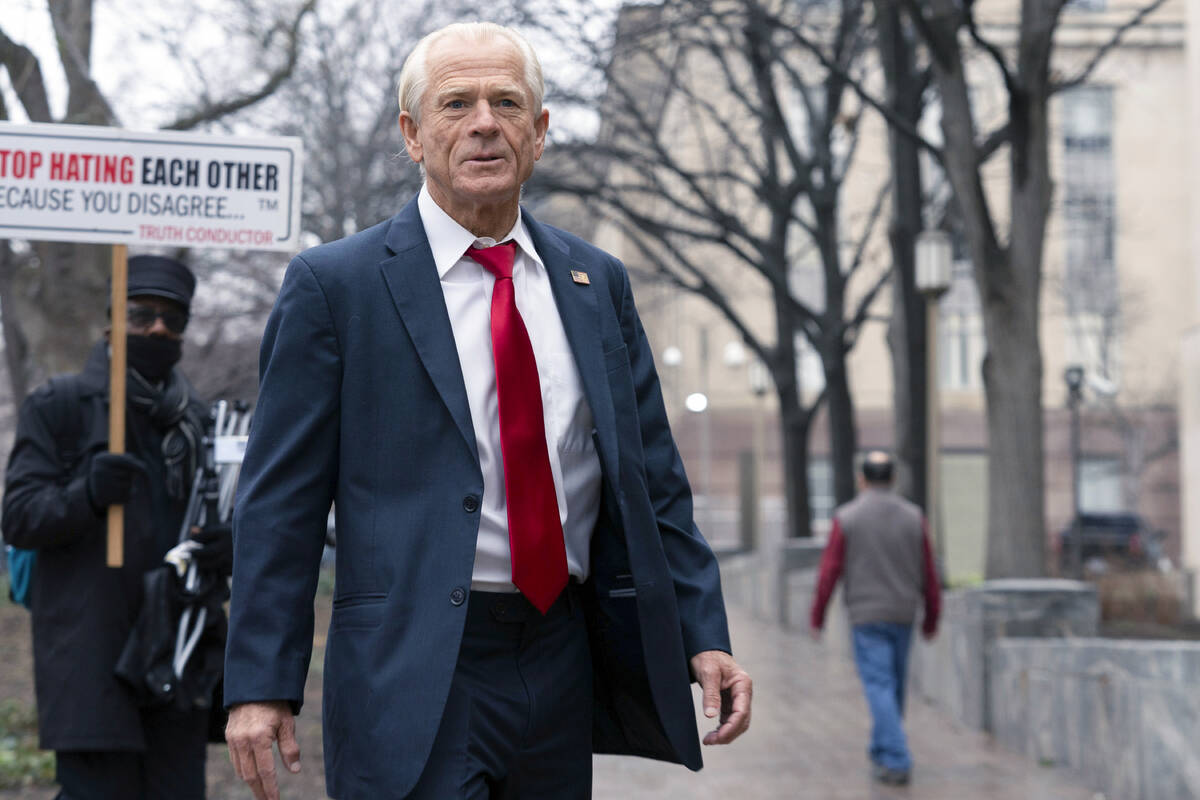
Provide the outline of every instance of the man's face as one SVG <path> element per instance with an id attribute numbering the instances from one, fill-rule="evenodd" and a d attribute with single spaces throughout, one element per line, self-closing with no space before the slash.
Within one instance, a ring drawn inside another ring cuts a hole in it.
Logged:
<path id="1" fill-rule="evenodd" d="M 483 46 L 469 44 L 453 37 L 436 42 L 427 55 L 428 83 L 421 103 L 419 124 L 406 113 L 400 114 L 400 123 L 410 157 L 424 165 L 430 193 L 437 203 L 459 222 L 499 211 L 515 213 L 521 185 L 527 180 L 543 151 L 549 112 L 534 113 L 532 93 L 525 84 L 522 58 L 514 45 L 502 39 Z"/>
<path id="2" fill-rule="evenodd" d="M 180 304 L 168 299 L 152 295 L 138 295 L 127 299 L 127 332 L 132 335 L 159 336 L 177 340 L 181 339 L 188 320 L 188 313 Z"/>

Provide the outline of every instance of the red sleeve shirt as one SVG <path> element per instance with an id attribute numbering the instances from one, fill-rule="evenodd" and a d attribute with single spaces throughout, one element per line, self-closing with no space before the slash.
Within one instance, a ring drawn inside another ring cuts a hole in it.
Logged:
<path id="1" fill-rule="evenodd" d="M 923 532 L 924 589 L 925 609 L 922 631 L 927 637 L 936 634 L 940 613 L 941 596 L 939 580 L 932 551 L 927 521 L 922 520 Z"/>
<path id="2" fill-rule="evenodd" d="M 844 565 L 845 553 L 845 540 L 837 518 L 833 520 L 829 540 L 822 556 L 815 595 L 810 614 L 810 623 L 813 628 L 819 629 L 823 627 L 825 612 L 836 585 L 841 576 Z"/>

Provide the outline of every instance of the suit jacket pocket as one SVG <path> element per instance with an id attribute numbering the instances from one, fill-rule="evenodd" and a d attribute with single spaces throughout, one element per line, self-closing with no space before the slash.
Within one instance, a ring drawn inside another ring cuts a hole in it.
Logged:
<path id="1" fill-rule="evenodd" d="M 386 593 L 363 593 L 334 598 L 331 627 L 340 630 L 370 630 L 380 627 L 387 599 Z"/>
<path id="2" fill-rule="evenodd" d="M 606 344 L 606 349 L 604 355 L 604 363 L 606 371 L 610 373 L 629 363 L 628 350 L 626 346 L 623 342 L 617 342 L 613 349 L 608 349 L 609 345 Z"/>

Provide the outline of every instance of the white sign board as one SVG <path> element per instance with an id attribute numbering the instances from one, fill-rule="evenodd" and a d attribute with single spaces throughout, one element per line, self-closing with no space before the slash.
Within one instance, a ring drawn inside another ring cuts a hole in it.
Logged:
<path id="1" fill-rule="evenodd" d="M 302 153 L 301 141 L 295 137 L 249 138 L 170 132 L 145 133 L 93 126 L 0 123 L 0 238 L 265 250 L 298 250 Z"/>

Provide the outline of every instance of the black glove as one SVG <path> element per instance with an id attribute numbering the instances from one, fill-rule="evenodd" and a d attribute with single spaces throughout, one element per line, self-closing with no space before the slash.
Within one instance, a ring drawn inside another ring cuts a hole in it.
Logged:
<path id="1" fill-rule="evenodd" d="M 132 455 L 103 452 L 94 456 L 90 463 L 86 484 L 89 501 L 98 514 L 102 512 L 109 506 L 124 504 L 130 497 L 135 474 L 146 474 L 146 469 L 142 461 Z"/>
<path id="2" fill-rule="evenodd" d="M 192 558 L 201 569 L 214 570 L 226 576 L 232 573 L 233 551 L 232 529 L 229 524 L 218 523 L 213 525 L 207 525 L 202 529 L 192 529 L 191 538 L 202 545 L 192 551 Z"/>

